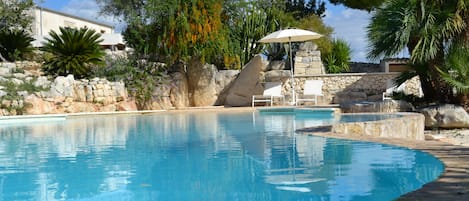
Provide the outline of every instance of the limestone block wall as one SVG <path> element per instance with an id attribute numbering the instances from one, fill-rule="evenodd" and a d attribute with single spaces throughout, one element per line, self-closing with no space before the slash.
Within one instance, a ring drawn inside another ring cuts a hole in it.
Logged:
<path id="1" fill-rule="evenodd" d="M 335 74 L 313 75 L 295 76 L 295 93 L 299 94 L 303 93 L 305 80 L 323 80 L 324 84 L 322 89 L 324 96 L 318 101 L 323 104 L 340 103 L 351 101 L 373 101 L 382 100 L 382 94 L 386 91 L 388 81 L 392 80 L 400 74 L 398 73 L 347 73 L 343 74 Z M 421 95 L 420 84 L 419 78 L 415 77 L 405 83 L 405 87 L 404 92 L 407 94 Z M 291 92 L 291 82 L 288 77 L 276 78 L 283 82 L 283 92 L 286 96 L 290 96 Z M 273 78 L 269 80 L 274 80 Z"/>
<path id="2" fill-rule="evenodd" d="M 392 118 L 384 120 L 376 121 L 359 122 L 347 123 L 341 123 L 332 125 L 331 132 L 344 134 L 351 135 L 355 135 L 376 137 L 397 138 L 407 139 L 414 140 L 424 140 L 424 126 L 425 118 L 422 114 L 416 113 L 398 113 L 401 117 Z"/>
<path id="3" fill-rule="evenodd" d="M 324 74 L 325 70 L 321 60 L 321 56 L 320 51 L 312 51 L 308 52 L 297 52 L 295 59 L 295 70 L 294 74 L 297 75 L 313 75 Z"/>
<path id="4" fill-rule="evenodd" d="M 301 44 L 298 51 L 296 53 L 294 63 L 294 75 L 314 75 L 325 74 L 325 71 L 324 66 L 321 60 L 321 54 L 319 50 L 317 50 L 317 45 L 311 42 L 307 42 Z"/>

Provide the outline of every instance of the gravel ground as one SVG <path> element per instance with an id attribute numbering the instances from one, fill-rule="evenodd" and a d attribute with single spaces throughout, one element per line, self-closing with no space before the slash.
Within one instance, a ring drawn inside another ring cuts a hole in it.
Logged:
<path id="1" fill-rule="evenodd" d="M 425 132 L 425 136 L 427 140 L 436 140 L 446 142 L 454 145 L 467 146 L 469 147 L 469 129 L 436 129 L 434 130 L 426 130 Z"/>

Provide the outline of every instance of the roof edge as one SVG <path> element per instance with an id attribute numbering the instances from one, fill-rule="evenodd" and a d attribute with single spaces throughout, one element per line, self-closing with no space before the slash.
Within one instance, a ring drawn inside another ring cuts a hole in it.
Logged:
<path id="1" fill-rule="evenodd" d="M 89 19 L 86 18 L 73 15 L 58 11 L 43 7 L 39 6 L 36 5 L 35 8 L 36 9 L 42 10 L 50 12 L 61 15 L 77 19 L 93 23 L 99 25 L 108 27 L 113 29 L 113 31 L 115 27 L 112 25 L 105 23 L 99 22 Z"/>

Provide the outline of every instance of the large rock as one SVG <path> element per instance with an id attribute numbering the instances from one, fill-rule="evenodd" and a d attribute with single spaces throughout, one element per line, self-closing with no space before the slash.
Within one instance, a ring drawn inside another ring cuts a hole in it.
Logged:
<path id="1" fill-rule="evenodd" d="M 179 72 L 180 71 L 170 74 L 172 85 L 170 92 L 170 100 L 172 104 L 175 108 L 184 108 L 190 106 L 189 104 L 188 83 L 186 75 L 183 71 Z"/>
<path id="2" fill-rule="evenodd" d="M 442 105 L 437 105 L 419 109 L 419 112 L 425 116 L 425 127 L 430 128 L 438 128 L 436 127 L 445 128 L 469 128 L 469 116 L 463 107 L 449 104 Z"/>
<path id="3" fill-rule="evenodd" d="M 222 102 L 227 106 L 250 106 L 252 99 L 252 95 L 257 94 L 262 94 L 263 89 L 259 79 L 261 73 L 261 69 L 264 68 L 267 64 L 263 62 L 261 56 L 257 55 L 242 69 L 238 76 L 233 82 L 230 88 L 226 92 L 226 97 L 225 94 L 222 94 Z"/>
<path id="4" fill-rule="evenodd" d="M 202 64 L 198 61 L 193 61 L 188 69 L 187 75 L 188 75 L 189 90 L 191 105 L 196 107 L 201 106 L 208 106 L 215 105 L 217 99 L 217 95 L 215 87 L 215 78 L 218 71 L 215 65 L 207 64 Z"/>
<path id="5" fill-rule="evenodd" d="M 50 87 L 51 83 L 51 81 L 49 81 L 47 77 L 43 76 L 38 77 L 37 80 L 32 84 L 36 87 L 41 87 L 46 88 Z"/>
<path id="6" fill-rule="evenodd" d="M 86 91 L 87 91 L 86 85 L 80 83 L 80 84 L 75 85 L 74 87 L 75 95 L 74 100 L 77 101 L 82 102 L 86 102 L 87 98 L 86 93 L 87 95 Z"/>
<path id="7" fill-rule="evenodd" d="M 117 111 L 137 111 L 138 109 L 136 104 L 134 100 L 127 100 L 129 101 L 124 101 L 117 103 L 116 107 Z"/>
<path id="8" fill-rule="evenodd" d="M 34 95 L 30 95 L 24 98 L 24 102 L 26 106 L 25 109 L 26 109 L 25 114 L 33 115 L 46 114 L 50 114 L 57 113 L 55 110 L 55 104 L 52 102 L 46 101 Z"/>
<path id="9" fill-rule="evenodd" d="M 217 100 L 215 104 L 216 105 L 224 105 L 224 102 L 226 98 L 228 90 L 231 88 L 234 82 L 238 76 L 240 72 L 239 70 L 221 70 L 217 75 L 216 80 Z"/>
<path id="10" fill-rule="evenodd" d="M 4 67 L 0 67 L 0 76 L 5 77 L 10 75 L 11 73 L 11 69 L 9 68 Z"/>
<path id="11" fill-rule="evenodd" d="M 118 81 L 120 82 L 111 82 L 111 89 L 113 90 L 114 94 L 113 94 L 116 98 L 117 101 L 121 101 L 126 100 L 128 96 L 128 92 L 123 81 Z"/>
<path id="12" fill-rule="evenodd" d="M 239 70 L 219 70 L 215 78 L 215 87 L 218 95 L 221 91 L 222 91 L 230 84 L 235 80 L 237 76 L 240 72 Z"/>
<path id="13" fill-rule="evenodd" d="M 157 110 L 165 109 L 169 109 L 172 108 L 172 104 L 170 99 L 170 95 L 171 89 L 170 85 L 158 85 L 160 86 L 156 86 L 154 93 L 153 91 L 153 96 L 151 102 L 151 104 L 147 104 L 144 109 Z"/>
<path id="14" fill-rule="evenodd" d="M 264 75 L 264 80 L 267 82 L 279 82 L 286 79 L 290 79 L 291 77 L 291 71 L 289 70 L 273 70 L 266 72 Z"/>
<path id="15" fill-rule="evenodd" d="M 106 108 L 106 112 L 111 112 L 109 111 L 107 106 L 104 106 L 99 104 L 95 104 L 83 102 L 70 102 L 69 105 L 65 106 L 62 106 L 64 107 L 60 109 L 62 110 L 66 113 L 70 113 L 89 112 L 96 112 L 101 111 Z M 111 110 L 114 111 L 115 111 L 115 109 Z"/>
<path id="16" fill-rule="evenodd" d="M 66 97 L 73 97 L 74 91 L 73 86 L 75 81 L 73 75 L 68 75 L 67 77 L 59 76 L 56 78 L 52 84 L 50 91 L 52 96 L 55 97 L 59 96 Z"/>

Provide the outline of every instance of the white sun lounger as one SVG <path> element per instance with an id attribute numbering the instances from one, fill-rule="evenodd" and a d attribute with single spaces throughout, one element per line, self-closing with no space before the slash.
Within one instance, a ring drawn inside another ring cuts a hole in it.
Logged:
<path id="1" fill-rule="evenodd" d="M 282 94 L 281 82 L 266 82 L 265 84 L 265 88 L 263 94 L 264 95 L 253 95 L 252 98 L 252 107 L 256 106 L 255 105 L 255 103 L 261 102 L 270 103 L 270 106 L 272 106 L 274 101 L 274 98 L 281 98 L 284 103 L 284 97 Z"/>
<path id="2" fill-rule="evenodd" d="M 386 84 L 386 89 L 384 93 L 383 91 L 383 95 L 382 100 L 392 100 L 393 93 L 396 92 L 404 92 L 406 87 L 406 86 L 405 82 L 398 86 L 395 84 L 393 80 L 388 80 Z"/>
<path id="3" fill-rule="evenodd" d="M 295 104 L 297 105 L 301 102 L 314 102 L 314 104 L 317 104 L 318 96 L 323 96 L 322 90 L 323 82 L 322 80 L 306 80 L 305 82 L 303 94 L 302 95 L 297 97 Z"/>

